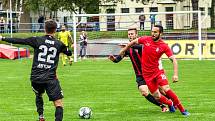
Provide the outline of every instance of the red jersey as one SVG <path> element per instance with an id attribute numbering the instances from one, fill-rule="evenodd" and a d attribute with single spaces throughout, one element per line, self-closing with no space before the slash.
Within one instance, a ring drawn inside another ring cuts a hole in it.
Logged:
<path id="1" fill-rule="evenodd" d="M 173 54 L 171 50 L 167 44 L 162 40 L 158 40 L 157 42 L 154 42 L 151 36 L 149 36 L 139 37 L 138 42 L 139 44 L 143 44 L 142 57 L 142 70 L 144 78 L 154 78 L 158 73 L 159 75 L 160 70 L 164 70 L 163 69 L 161 61 L 161 57 L 164 53 L 169 57 L 173 56 Z"/>

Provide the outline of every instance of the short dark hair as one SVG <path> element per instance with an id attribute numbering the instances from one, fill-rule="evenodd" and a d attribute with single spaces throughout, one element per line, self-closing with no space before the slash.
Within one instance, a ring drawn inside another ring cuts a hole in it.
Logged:
<path id="1" fill-rule="evenodd" d="M 162 32 L 163 34 L 163 26 L 159 25 L 155 25 L 154 27 L 158 27 L 161 34 Z"/>
<path id="2" fill-rule="evenodd" d="M 53 20 L 50 19 L 50 20 L 45 21 L 45 29 L 46 33 L 47 33 L 51 34 L 55 32 L 57 27 L 57 23 Z"/>
<path id="3" fill-rule="evenodd" d="M 136 34 L 137 32 L 137 28 L 129 28 L 128 31 L 135 30 Z"/>

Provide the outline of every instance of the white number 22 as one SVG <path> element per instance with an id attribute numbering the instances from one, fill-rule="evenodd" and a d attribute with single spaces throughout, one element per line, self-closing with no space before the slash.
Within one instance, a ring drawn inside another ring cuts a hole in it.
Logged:
<path id="1" fill-rule="evenodd" d="M 41 50 L 43 50 L 43 52 L 40 52 L 38 55 L 38 61 L 46 62 L 50 63 L 54 63 L 54 60 L 53 59 L 55 58 L 57 51 L 58 50 L 54 47 L 47 48 L 47 46 L 43 45 L 42 45 L 38 48 Z M 49 54 L 48 55 L 47 54 L 48 52 L 48 51 L 53 53 Z M 46 56 L 47 55 L 47 58 L 48 59 L 45 58 Z"/>

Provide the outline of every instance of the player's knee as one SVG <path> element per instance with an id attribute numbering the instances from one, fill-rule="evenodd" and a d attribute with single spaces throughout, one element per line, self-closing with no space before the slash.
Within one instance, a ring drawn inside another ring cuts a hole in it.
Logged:
<path id="1" fill-rule="evenodd" d="M 149 93 L 148 90 L 141 90 L 141 95 L 145 97 L 148 96 Z"/>
<path id="2" fill-rule="evenodd" d="M 57 107 L 63 107 L 62 99 L 57 99 L 59 100 L 54 101 L 54 106 Z"/>
<path id="3" fill-rule="evenodd" d="M 155 99 L 158 100 L 160 99 L 160 93 L 156 91 L 157 92 L 155 92 L 152 94 Z"/>
<path id="4" fill-rule="evenodd" d="M 146 85 L 141 85 L 139 88 L 141 95 L 145 97 L 149 94 L 148 89 Z"/>
<path id="5" fill-rule="evenodd" d="M 153 95 L 153 97 L 157 100 L 159 100 L 161 98 L 157 95 Z"/>
<path id="6" fill-rule="evenodd" d="M 166 86 L 162 86 L 161 88 L 164 92 L 168 92 L 166 91 L 170 90 L 170 86 L 168 85 L 164 85 Z"/>

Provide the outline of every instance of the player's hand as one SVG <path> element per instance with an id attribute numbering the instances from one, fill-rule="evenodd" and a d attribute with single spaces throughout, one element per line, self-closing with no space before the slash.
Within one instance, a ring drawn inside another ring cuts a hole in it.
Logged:
<path id="1" fill-rule="evenodd" d="M 113 55 L 109 55 L 108 59 L 109 58 L 112 62 L 113 61 L 116 59 Z"/>
<path id="2" fill-rule="evenodd" d="M 173 75 L 172 80 L 173 80 L 173 84 L 174 83 L 178 82 L 178 76 L 177 75 Z"/>

